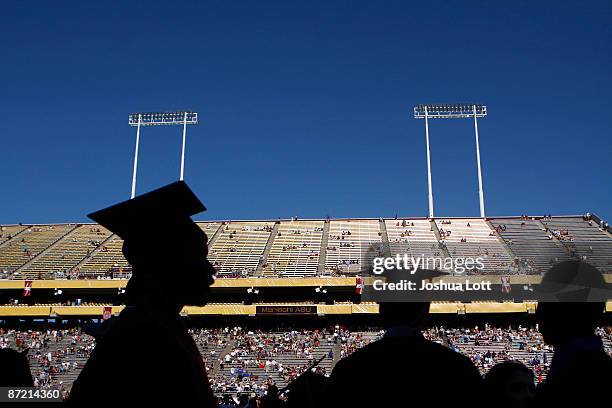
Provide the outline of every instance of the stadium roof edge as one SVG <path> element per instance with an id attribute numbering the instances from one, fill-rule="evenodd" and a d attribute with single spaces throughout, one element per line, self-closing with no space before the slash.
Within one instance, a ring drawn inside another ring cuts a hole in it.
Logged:
<path id="1" fill-rule="evenodd" d="M 206 222 L 216 223 L 245 222 L 270 222 L 313 221 L 325 221 L 329 219 L 325 218 L 301 218 L 296 218 L 259 219 L 224 219 L 210 220 L 194 219 L 194 221 L 199 223 Z M 427 220 L 429 217 L 407 216 L 392 217 L 371 217 L 349 218 L 328 218 L 332 221 L 354 221 L 377 220 Z M 1 227 L 24 226 L 22 227 L 37 226 L 73 225 L 75 226 L 88 225 L 100 225 L 93 222 L 58 222 L 54 223 L 22 223 L 0 224 Z M 433 219 L 453 220 L 454 219 L 482 219 L 481 217 L 475 216 L 438 216 Z M 520 219 L 522 216 L 487 216 L 485 220 L 498 219 Z M 552 215 L 552 218 L 574 218 L 583 217 L 585 214 L 571 214 L 567 215 Z M 530 218 L 540 219 L 544 217 L 543 215 L 526 215 Z M 591 216 L 599 218 L 596 214 L 591 213 Z"/>

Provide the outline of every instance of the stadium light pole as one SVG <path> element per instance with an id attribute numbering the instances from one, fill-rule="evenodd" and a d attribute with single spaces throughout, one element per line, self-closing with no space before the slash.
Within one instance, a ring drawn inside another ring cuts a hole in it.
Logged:
<path id="1" fill-rule="evenodd" d="M 482 180 L 481 162 L 480 158 L 479 139 L 478 127 L 477 118 L 478 117 L 476 105 L 473 105 L 474 124 L 475 132 L 476 147 L 477 159 L 478 179 L 479 185 L 479 194 L 480 214 L 481 218 L 485 218 L 484 198 Z M 483 116 L 486 116 L 486 108 Z"/>
<path id="2" fill-rule="evenodd" d="M 136 178 L 137 170 L 137 166 L 139 146 L 140 131 L 141 121 L 141 116 L 142 115 L 138 114 L 137 127 L 136 139 L 135 152 L 133 168 L 132 186 L 131 191 L 131 198 L 135 197 Z"/>
<path id="3" fill-rule="evenodd" d="M 184 112 L 183 126 L 182 141 L 181 165 L 180 170 L 180 180 L 183 181 L 184 179 L 184 165 L 185 151 L 186 139 L 187 117 L 187 112 Z"/>
<path id="4" fill-rule="evenodd" d="M 136 143 L 132 182 L 131 198 L 135 197 L 136 180 L 140 131 L 140 126 L 180 125 L 183 124 L 181 157 L 180 174 L 180 180 L 184 180 L 184 169 L 186 138 L 186 133 L 187 125 L 194 125 L 198 123 L 198 113 L 190 111 L 179 111 L 177 112 L 163 112 L 133 113 L 128 116 L 128 124 L 133 127 L 137 127 Z"/>
<path id="5" fill-rule="evenodd" d="M 414 118 L 421 119 L 425 119 L 427 152 L 428 174 L 429 200 L 429 217 L 433 219 L 433 199 L 431 181 L 430 152 L 429 143 L 429 133 L 428 120 L 433 119 L 474 118 L 474 122 L 476 143 L 476 154 L 478 175 L 480 216 L 485 219 L 484 196 L 482 182 L 482 175 L 480 155 L 478 127 L 477 118 L 487 116 L 487 106 L 478 104 L 419 104 L 414 107 Z"/>
<path id="6" fill-rule="evenodd" d="M 429 214 L 429 218 L 432 219 L 434 218 L 434 208 L 432 186 L 431 166 L 430 157 L 430 144 L 429 137 L 428 114 L 428 110 L 426 106 L 424 110 L 425 119 L 426 141 L 427 156 L 428 184 L 428 196 Z"/>

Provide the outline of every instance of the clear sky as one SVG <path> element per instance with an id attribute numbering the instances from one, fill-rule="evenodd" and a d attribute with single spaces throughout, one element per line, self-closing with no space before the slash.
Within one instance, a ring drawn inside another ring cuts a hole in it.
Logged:
<path id="1" fill-rule="evenodd" d="M 186 180 L 210 210 L 195 219 L 252 219 L 285 217 L 384 217 L 428 215 L 424 123 L 411 117 L 413 104 L 432 102 L 477 102 L 487 104 L 490 115 L 479 122 L 487 215 L 554 214 L 581 214 L 588 211 L 612 218 L 612 1 L 577 2 L 403 1 L 196 1 L 190 2 L 116 1 L 2 1 L 0 7 L 0 107 L 0 223 L 85 222 L 87 213 L 129 197 L 135 133 L 127 124 L 128 112 L 191 109 L 200 113 L 200 124 L 188 129 Z M 439 216 L 478 216 L 478 202 L 473 121 L 461 120 L 431 122 L 434 199 Z M 142 193 L 179 178 L 181 127 L 143 128 L 137 192 Z"/>

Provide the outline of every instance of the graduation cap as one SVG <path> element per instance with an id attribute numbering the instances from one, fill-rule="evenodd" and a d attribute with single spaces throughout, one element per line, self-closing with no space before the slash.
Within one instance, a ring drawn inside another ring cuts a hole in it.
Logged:
<path id="1" fill-rule="evenodd" d="M 162 226 L 180 222 L 182 224 L 186 221 L 195 225 L 190 217 L 207 209 L 184 181 L 177 181 L 158 189 L 89 214 L 87 216 L 125 240 L 132 236 L 143 237 L 148 225 L 157 228 Z"/>
<path id="2" fill-rule="evenodd" d="M 598 269 L 588 263 L 579 261 L 565 261 L 555 265 L 545 273 L 540 284 L 536 286 L 535 291 L 539 300 L 549 302 L 604 302 L 609 299 L 612 299 L 612 292 Z"/>

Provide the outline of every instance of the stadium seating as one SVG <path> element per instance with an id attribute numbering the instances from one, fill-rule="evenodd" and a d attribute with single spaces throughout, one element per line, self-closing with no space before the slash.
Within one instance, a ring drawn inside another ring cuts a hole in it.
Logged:
<path id="1" fill-rule="evenodd" d="M 533 329 L 520 327 L 513 329 L 503 329 L 487 327 L 482 330 L 477 327 L 469 329 L 447 329 L 445 333 L 449 346 L 459 352 L 468 356 L 484 375 L 496 363 L 506 360 L 518 360 L 533 369 L 539 381 L 545 379 L 554 351 L 552 347 L 545 344 L 540 333 Z"/>
<path id="2" fill-rule="evenodd" d="M 266 384 L 274 384 L 281 388 L 307 368 L 313 360 L 325 356 L 318 368 L 318 372 L 324 375 L 330 374 L 336 362 L 362 347 L 380 338 L 384 333 L 379 327 L 357 328 L 351 329 L 337 325 L 315 329 L 306 329 L 298 327 L 266 330 L 235 327 L 221 327 L 197 328 L 189 330 L 206 364 L 213 391 L 218 395 L 263 391 Z M 506 360 L 517 360 L 524 363 L 533 370 L 537 382 L 544 380 L 552 359 L 553 348 L 544 343 L 540 333 L 534 328 L 520 327 L 493 327 L 486 324 L 482 327 L 431 327 L 423 330 L 424 336 L 428 339 L 448 347 L 469 357 L 484 375 L 494 364 Z M 95 340 L 78 328 L 19 331 L 0 328 L 0 348 L 30 349 L 28 355 L 33 375 L 40 388 L 55 388 L 68 391 L 95 346 Z M 596 331 L 602 338 L 607 352 L 612 355 L 612 333 L 601 328 Z"/>
<path id="3" fill-rule="evenodd" d="M 612 272 L 612 235 L 581 216 L 568 217 L 508 217 L 485 220 L 478 218 L 459 218 L 428 220 L 420 218 L 374 219 L 251 221 L 197 222 L 209 237 L 209 258 L 217 269 L 219 278 L 259 277 L 307 277 L 352 275 L 366 270 L 372 258 L 383 254 L 434 257 L 483 257 L 485 267 L 483 274 L 541 274 L 554 263 L 568 259 L 585 259 L 605 272 Z M 76 279 L 129 278 L 130 268 L 121 251 L 123 240 L 96 224 L 57 224 L 59 225 L 0 226 L 0 279 Z"/>
<path id="4" fill-rule="evenodd" d="M 254 275 L 263 259 L 263 254 L 267 243 L 271 234 L 274 224 L 269 222 L 230 222 L 223 225 L 216 239 L 209 248 L 209 254 L 208 258 L 217 271 L 218 278 L 228 274 L 235 276 L 250 276 Z"/>
<path id="5" fill-rule="evenodd" d="M 197 225 L 207 234 L 209 241 L 210 245 L 210 241 L 215 235 L 219 229 L 219 227 L 224 223 L 210 222 L 197 222 Z"/>
<path id="6" fill-rule="evenodd" d="M 568 248 L 580 258 L 590 263 L 598 268 L 605 273 L 612 273 L 612 236 L 609 232 L 603 231 L 593 222 L 576 217 L 559 217 L 544 221 L 543 222 Z"/>
<path id="7" fill-rule="evenodd" d="M 393 220 L 385 220 L 385 225 L 388 237 L 391 255 L 402 254 L 406 253 L 410 256 L 439 257 L 444 257 L 445 255 L 442 250 L 435 235 L 433 227 L 428 220 L 418 219 L 397 219 Z"/>
<path id="8" fill-rule="evenodd" d="M 81 225 L 62 238 L 56 245 L 50 248 L 37 257 L 29 264 L 20 269 L 22 276 L 32 279 L 40 278 L 40 276 L 51 278 L 66 277 L 73 267 L 89 255 L 93 251 L 101 245 L 111 234 L 107 229 L 99 226 L 85 225 Z"/>
<path id="9" fill-rule="evenodd" d="M 0 245 L 12 238 L 14 236 L 29 228 L 21 225 L 8 225 L 6 226 L 1 226 L 0 229 Z"/>
<path id="10" fill-rule="evenodd" d="M 330 275 L 345 274 L 354 274 L 358 273 L 371 264 L 373 258 L 382 255 L 380 250 L 382 247 L 382 235 L 380 229 L 380 224 L 378 220 L 352 220 L 340 221 L 332 220 L 329 224 L 329 231 L 326 251 L 325 272 Z"/>
<path id="11" fill-rule="evenodd" d="M 288 221 L 280 224 L 277 235 L 273 243 L 267 260 L 263 270 L 263 276 L 296 277 L 316 276 L 317 274 L 322 240 L 324 221 Z"/>
<path id="12" fill-rule="evenodd" d="M 122 253 L 123 240 L 114 234 L 87 257 L 82 264 L 74 266 L 78 268 L 79 278 L 87 278 L 94 279 L 98 277 L 105 277 L 110 270 L 121 272 L 130 266 Z"/>
<path id="13" fill-rule="evenodd" d="M 483 258 L 483 263 L 485 267 L 484 271 L 477 273 L 482 273 L 505 274 L 510 272 L 513 259 L 508 253 L 506 249 L 499 241 L 495 234 L 484 220 L 480 219 L 450 219 L 448 220 L 436 220 L 436 224 L 440 232 L 441 238 L 445 243 L 451 257 L 479 257 Z"/>
<path id="14" fill-rule="evenodd" d="M 69 390 L 72 384 L 79 374 L 95 346 L 94 338 L 84 333 L 79 329 L 64 329 L 40 331 L 32 330 L 26 331 L 4 330 L 0 329 L 0 348 L 29 349 L 28 355 L 35 386 L 43 388 L 57 388 L 61 390 Z"/>
<path id="15" fill-rule="evenodd" d="M 18 268 L 32 260 L 40 253 L 44 251 L 65 235 L 76 227 L 74 224 L 59 224 L 55 225 L 50 225 L 30 226 L 25 230 L 4 243 L 0 248 L 0 270 L 15 274 L 14 273 Z M 13 277 L 19 279 L 24 279 L 21 275 Z"/>
<path id="16" fill-rule="evenodd" d="M 215 378 L 220 379 L 231 377 L 249 377 L 253 380 L 262 381 L 272 381 L 279 386 L 284 386 L 311 364 L 312 360 L 328 355 L 333 345 L 325 339 L 320 331 L 294 330 L 288 332 L 274 331 L 264 333 L 260 331 L 237 331 L 235 337 L 221 359 L 220 370 L 215 373 Z M 324 374 L 331 372 L 331 358 L 323 360 L 319 367 Z"/>
<path id="17" fill-rule="evenodd" d="M 492 219 L 492 223 L 514 254 L 518 257 L 519 261 L 517 266 L 527 273 L 543 273 L 555 263 L 570 259 L 566 248 L 557 240 L 549 236 L 541 222 L 531 218 L 526 219 L 522 218 L 508 218 L 504 219 Z"/>

